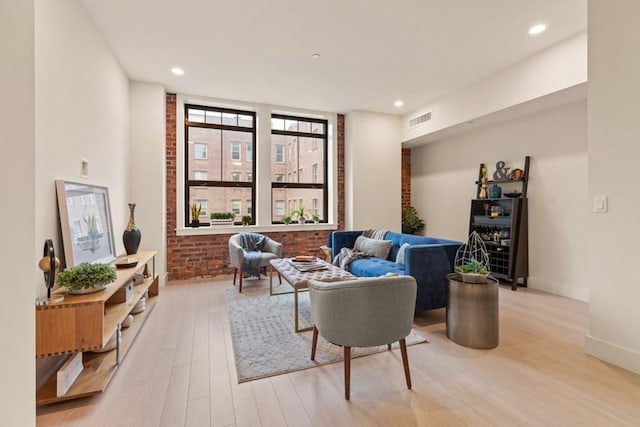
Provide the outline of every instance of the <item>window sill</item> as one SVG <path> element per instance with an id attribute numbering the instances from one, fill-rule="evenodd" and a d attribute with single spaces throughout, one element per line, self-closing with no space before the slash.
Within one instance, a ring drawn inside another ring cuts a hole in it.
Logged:
<path id="1" fill-rule="evenodd" d="M 195 228 L 191 227 L 179 228 L 175 229 L 177 236 L 206 235 L 227 234 L 232 234 L 244 232 L 285 232 L 337 230 L 337 225 L 324 223 L 314 224 L 316 223 L 292 224 L 287 225 L 279 224 L 265 226 L 255 225 L 250 226 L 234 225 L 212 225 Z"/>

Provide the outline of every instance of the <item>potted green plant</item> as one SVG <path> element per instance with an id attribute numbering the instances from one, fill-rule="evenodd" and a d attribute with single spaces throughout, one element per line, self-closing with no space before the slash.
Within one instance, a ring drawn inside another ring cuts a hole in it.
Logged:
<path id="1" fill-rule="evenodd" d="M 454 270 L 460 278 L 462 282 L 469 283 L 488 283 L 489 272 L 489 259 L 485 244 L 478 233 L 474 231 L 469 235 L 467 243 L 461 246 L 456 253 L 454 264 Z"/>
<path id="2" fill-rule="evenodd" d="M 307 219 L 307 215 L 308 211 L 302 203 L 300 204 L 299 204 L 298 208 L 292 211 L 291 215 L 292 219 L 297 219 L 297 220 L 300 224 L 304 224 Z"/>
<path id="3" fill-rule="evenodd" d="M 191 213 L 192 225 L 198 227 L 200 222 L 199 219 L 201 212 L 202 207 L 200 204 L 194 203 L 192 204 L 191 205 Z"/>
<path id="4" fill-rule="evenodd" d="M 247 226 L 251 223 L 252 219 L 253 218 L 249 215 L 243 215 L 241 218 L 241 222 L 243 226 Z"/>
<path id="5" fill-rule="evenodd" d="M 318 222 L 319 224 L 320 219 L 319 215 L 315 214 L 312 214 L 312 221 L 317 224 Z"/>
<path id="6" fill-rule="evenodd" d="M 286 215 L 282 217 L 282 222 L 286 225 L 290 224 L 292 220 L 291 216 Z"/>
<path id="7" fill-rule="evenodd" d="M 64 286 L 72 294 L 81 294 L 99 291 L 105 289 L 107 284 L 114 282 L 116 279 L 116 273 L 114 268 L 110 264 L 96 263 L 92 264 L 87 262 L 84 262 L 76 266 L 68 268 L 61 272 L 57 278 L 58 284 Z"/>
<path id="8" fill-rule="evenodd" d="M 403 209 L 402 216 L 402 232 L 406 234 L 416 234 L 421 232 L 425 229 L 425 224 L 423 220 L 418 216 L 417 211 L 414 206 L 408 206 Z"/>
<path id="9" fill-rule="evenodd" d="M 235 218 L 236 214 L 232 211 L 217 211 L 210 214 L 210 218 L 213 224 L 232 224 Z"/>

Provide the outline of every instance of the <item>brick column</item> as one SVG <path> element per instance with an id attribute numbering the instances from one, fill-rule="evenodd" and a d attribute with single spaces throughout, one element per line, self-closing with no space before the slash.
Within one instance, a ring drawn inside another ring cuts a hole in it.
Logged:
<path id="1" fill-rule="evenodd" d="M 411 205 L 411 149 L 402 149 L 402 167 L 401 198 L 401 204 L 403 211 L 406 207 Z"/>

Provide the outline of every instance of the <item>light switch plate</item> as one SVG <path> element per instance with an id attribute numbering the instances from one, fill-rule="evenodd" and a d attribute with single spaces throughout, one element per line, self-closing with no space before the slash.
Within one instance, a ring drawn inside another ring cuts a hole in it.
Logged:
<path id="1" fill-rule="evenodd" d="M 596 213 L 606 213 L 608 210 L 608 200 L 607 196 L 594 196 L 593 203 L 593 211 Z"/>

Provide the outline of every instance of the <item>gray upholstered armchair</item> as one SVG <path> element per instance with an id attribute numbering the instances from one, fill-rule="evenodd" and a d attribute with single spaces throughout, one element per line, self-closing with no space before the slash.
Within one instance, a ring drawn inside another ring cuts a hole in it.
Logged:
<path id="1" fill-rule="evenodd" d="M 234 269 L 234 276 L 233 283 L 235 287 L 237 273 L 240 272 L 239 287 L 239 292 L 242 292 L 243 275 L 246 273 L 260 277 L 260 270 L 265 267 L 269 266 L 269 261 L 277 258 L 281 258 L 283 245 L 267 236 L 255 233 L 241 233 L 230 236 L 228 244 L 230 262 Z"/>
<path id="2" fill-rule="evenodd" d="M 384 276 L 373 278 L 364 278 L 330 283 L 311 280 L 309 284 L 311 315 L 314 324 L 311 359 L 315 359 L 318 334 L 322 335 L 327 341 L 344 347 L 345 399 L 350 400 L 350 369 L 351 347 L 367 347 L 385 345 L 399 340 L 407 386 L 411 390 L 411 382 L 405 338 L 411 332 L 415 306 L 417 285 L 413 276 Z"/>

